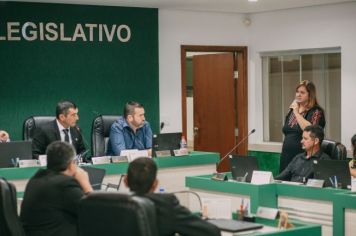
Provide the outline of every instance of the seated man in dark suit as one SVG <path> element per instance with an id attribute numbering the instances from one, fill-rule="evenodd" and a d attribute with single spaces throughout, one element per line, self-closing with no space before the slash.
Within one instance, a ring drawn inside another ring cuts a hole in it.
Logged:
<path id="1" fill-rule="evenodd" d="M 76 125 L 77 120 L 79 120 L 78 109 L 74 103 L 67 101 L 62 101 L 57 104 L 56 111 L 56 119 L 44 125 L 40 128 L 36 129 L 34 134 L 32 146 L 33 150 L 33 157 L 37 159 L 39 154 L 40 155 L 44 154 L 48 145 L 54 141 L 65 141 L 71 143 L 75 148 L 77 154 L 83 153 L 85 150 L 83 139 L 78 127 Z"/>
<path id="2" fill-rule="evenodd" d="M 131 191 L 139 195 L 143 195 L 151 200 L 155 204 L 156 210 L 158 231 L 160 236 L 179 234 L 179 235 L 206 236 L 211 236 L 220 235 L 220 231 L 216 226 L 209 223 L 194 215 L 186 208 L 180 205 L 178 199 L 173 194 L 159 193 L 153 193 L 158 185 L 158 181 L 156 177 L 157 173 L 157 167 L 154 161 L 149 158 L 139 158 L 131 162 L 128 168 L 127 174 L 124 181 Z"/>
<path id="3" fill-rule="evenodd" d="M 77 223 L 79 202 L 84 194 L 92 191 L 87 172 L 77 166 L 75 162 L 75 151 L 72 145 L 66 142 L 56 141 L 47 146 L 47 169 L 40 169 L 29 181 L 26 187 L 21 209 L 21 218 L 27 236 L 45 236 L 49 235 L 56 236 L 73 236 L 78 235 L 78 227 Z"/>
<path id="4" fill-rule="evenodd" d="M 301 182 L 305 183 L 309 178 L 313 178 L 314 174 L 313 166 L 313 162 L 319 160 L 328 160 L 331 158 L 325 153 L 320 150 L 320 146 L 324 138 L 324 134 L 323 130 L 320 126 L 316 125 L 310 125 L 305 128 L 303 132 L 301 143 L 302 143 L 302 148 L 306 151 L 295 156 L 289 164 L 275 179 L 279 180 L 283 180 L 297 182 Z"/>

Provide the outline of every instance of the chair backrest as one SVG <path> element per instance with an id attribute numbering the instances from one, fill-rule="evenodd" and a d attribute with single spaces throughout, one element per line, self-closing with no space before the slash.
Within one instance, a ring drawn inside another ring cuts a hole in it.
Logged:
<path id="1" fill-rule="evenodd" d="M 92 127 L 92 155 L 95 156 L 103 156 L 106 154 L 107 150 L 107 146 L 109 138 L 111 126 L 119 117 L 120 116 L 110 115 L 100 115 L 93 120 Z"/>
<path id="2" fill-rule="evenodd" d="M 42 125 L 54 120 L 55 118 L 55 116 L 31 116 L 24 121 L 23 126 L 23 140 L 27 140 L 31 141 L 33 138 L 35 129 L 42 126 Z"/>
<path id="3" fill-rule="evenodd" d="M 321 150 L 325 153 L 329 155 L 331 159 L 336 160 L 346 160 L 347 156 L 347 151 L 345 146 L 339 142 L 338 142 L 331 140 L 324 139 L 321 144 Z"/>
<path id="4" fill-rule="evenodd" d="M 79 235 L 84 236 L 96 236 L 105 234 L 106 236 L 117 235 L 153 236 L 157 235 L 156 213 L 154 203 L 150 200 L 146 198 L 117 192 L 93 192 L 85 196 L 84 196 L 80 203 L 79 212 Z"/>
<path id="5" fill-rule="evenodd" d="M 21 223 L 18 216 L 17 207 L 16 189 L 13 184 L 8 182 L 4 179 L 0 177 L 0 235 L 17 236 L 25 236 L 24 231 Z"/>

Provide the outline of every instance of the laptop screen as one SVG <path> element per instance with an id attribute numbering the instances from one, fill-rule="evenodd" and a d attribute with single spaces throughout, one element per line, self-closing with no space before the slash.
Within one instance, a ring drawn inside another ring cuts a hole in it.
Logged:
<path id="1" fill-rule="evenodd" d="M 91 185 L 94 190 L 100 190 L 105 176 L 106 170 L 101 168 L 97 168 L 89 166 L 81 166 L 81 168 L 85 170 L 88 174 L 89 178 L 89 181 Z"/>
<path id="2" fill-rule="evenodd" d="M 16 159 L 16 158 L 23 159 L 32 159 L 32 142 L 30 141 L 10 141 L 12 142 L 0 143 L 0 168 L 14 167 L 13 161 L 17 160 Z"/>
<path id="3" fill-rule="evenodd" d="M 252 156 L 247 156 L 231 155 L 230 160 L 232 178 L 236 180 L 238 176 L 239 177 L 244 177 L 246 174 L 246 182 L 251 182 L 252 174 L 254 170 L 259 170 L 258 161 L 257 163 L 257 158 Z"/>
<path id="4" fill-rule="evenodd" d="M 316 162 L 314 162 L 314 178 L 316 179 L 320 179 L 324 180 L 324 187 L 331 187 L 332 185 L 331 181 L 330 180 L 334 181 L 335 177 L 333 176 L 336 176 L 337 182 L 341 183 L 341 187 L 346 189 L 349 184 L 350 186 L 351 182 L 351 178 L 349 169 L 348 162 L 347 160 L 320 160 Z"/>
<path id="5" fill-rule="evenodd" d="M 172 156 L 174 155 L 173 150 L 181 148 L 180 147 L 180 142 L 182 135 L 181 131 L 176 133 L 164 133 L 156 135 L 154 135 L 153 140 L 153 153 L 155 157 L 156 155 L 156 151 L 168 150 L 170 151 Z"/>

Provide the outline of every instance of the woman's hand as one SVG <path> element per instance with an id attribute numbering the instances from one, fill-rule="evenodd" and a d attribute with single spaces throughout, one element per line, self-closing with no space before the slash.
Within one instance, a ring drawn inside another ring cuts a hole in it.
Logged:
<path id="1" fill-rule="evenodd" d="M 300 106 L 298 102 L 295 100 L 291 103 L 291 104 L 289 108 L 293 110 L 293 112 L 295 112 L 299 113 L 299 106 Z"/>

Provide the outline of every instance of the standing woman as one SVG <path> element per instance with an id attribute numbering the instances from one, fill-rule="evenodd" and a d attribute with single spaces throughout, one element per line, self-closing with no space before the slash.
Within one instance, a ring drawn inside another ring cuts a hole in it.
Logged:
<path id="1" fill-rule="evenodd" d="M 350 172 L 351 176 L 356 177 L 356 169 L 354 163 L 354 162 L 356 159 L 356 133 L 351 139 L 351 145 L 353 153 L 352 157 L 353 157 L 351 161 L 349 162 Z"/>
<path id="2" fill-rule="evenodd" d="M 324 128 L 325 126 L 325 121 L 324 112 L 317 102 L 315 85 L 311 82 L 304 80 L 299 84 L 296 88 L 295 100 L 291 103 L 289 111 L 285 119 L 285 122 L 282 131 L 285 137 L 284 138 L 280 160 L 280 172 L 282 172 L 296 155 L 303 152 L 301 143 L 302 135 L 304 128 L 309 125 L 318 125 Z"/>

